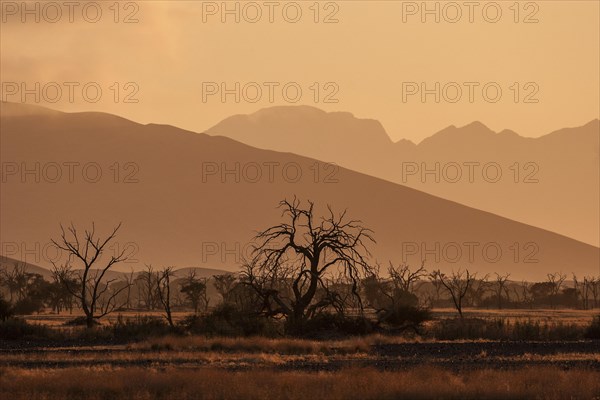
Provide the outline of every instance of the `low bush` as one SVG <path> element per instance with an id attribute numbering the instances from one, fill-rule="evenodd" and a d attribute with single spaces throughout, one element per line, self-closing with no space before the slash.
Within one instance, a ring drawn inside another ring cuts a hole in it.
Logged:
<path id="1" fill-rule="evenodd" d="M 400 331 L 410 329 L 418 333 L 423 323 L 431 319 L 431 314 L 428 309 L 410 305 L 400 305 L 382 314 L 378 315 L 379 319 L 384 326 L 387 325 L 393 330 Z"/>
<path id="2" fill-rule="evenodd" d="M 66 326 L 87 326 L 87 318 L 84 316 L 80 316 L 67 321 L 63 324 Z M 101 324 L 97 320 L 93 320 L 93 325 L 98 326 Z"/>
<path id="3" fill-rule="evenodd" d="M 44 303 L 39 299 L 30 297 L 26 297 L 14 303 L 14 310 L 15 314 L 20 315 L 31 315 L 35 313 L 39 313 L 44 307 Z"/>
<path id="4" fill-rule="evenodd" d="M 0 321 L 0 340 L 20 340 L 27 339 L 31 340 L 40 339 L 54 339 L 57 335 L 49 328 L 43 325 L 35 324 L 30 324 L 19 318 L 9 318 L 3 321 Z"/>
<path id="5" fill-rule="evenodd" d="M 589 339 L 600 339 L 600 315 L 599 315 L 595 317 L 591 323 L 587 328 L 585 333 L 585 337 Z"/>
<path id="6" fill-rule="evenodd" d="M 183 329 L 191 333 L 212 336 L 258 336 L 273 337 L 279 335 L 279 328 L 276 322 L 263 316 L 244 312 L 239 310 L 235 306 L 228 304 L 222 304 L 206 315 L 192 315 L 185 318 L 180 325 Z"/>
<path id="7" fill-rule="evenodd" d="M 169 327 L 165 322 L 163 318 L 152 317 L 148 316 L 138 316 L 132 319 L 126 319 L 119 315 L 115 323 L 102 328 L 109 331 L 115 339 L 125 341 L 146 339 L 146 338 L 163 336 L 174 333 L 172 328 Z"/>
<path id="8" fill-rule="evenodd" d="M 14 315 L 14 311 L 9 302 L 5 301 L 1 294 L 0 295 L 0 321 L 5 321 Z"/>
<path id="9" fill-rule="evenodd" d="M 374 327 L 371 321 L 363 317 L 353 317 L 330 313 L 319 313 L 307 321 L 299 328 L 293 328 L 289 327 L 285 330 L 295 336 L 299 336 L 317 338 L 324 338 L 343 337 L 369 334 L 374 331 Z"/>

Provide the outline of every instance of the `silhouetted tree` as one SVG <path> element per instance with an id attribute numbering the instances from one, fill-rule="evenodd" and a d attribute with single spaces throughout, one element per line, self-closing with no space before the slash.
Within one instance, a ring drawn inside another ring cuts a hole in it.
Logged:
<path id="1" fill-rule="evenodd" d="M 160 302 L 165 312 L 165 318 L 169 324 L 171 328 L 175 327 L 172 316 L 171 305 L 171 278 L 173 275 L 173 267 L 167 267 L 160 271 L 156 272 L 156 291 Z"/>
<path id="2" fill-rule="evenodd" d="M 63 265 L 59 267 L 55 266 L 52 271 L 52 277 L 56 292 L 55 294 L 57 303 L 62 305 L 64 308 L 69 309 L 70 313 L 72 313 L 75 301 L 77 299 L 73 294 L 73 292 L 78 293 L 81 291 L 81 281 L 76 277 L 71 269 Z M 60 309 L 56 311 L 60 312 Z"/>
<path id="3" fill-rule="evenodd" d="M 190 272 L 184 282 L 182 282 L 180 292 L 183 293 L 191 304 L 195 314 L 197 314 L 201 304 L 205 307 L 202 308 L 206 309 L 208 305 L 208 299 L 206 296 L 207 288 L 206 279 L 197 278 L 195 271 L 190 271 Z"/>
<path id="4" fill-rule="evenodd" d="M 236 283 L 237 277 L 233 274 L 228 273 L 226 274 L 222 274 L 213 276 L 215 288 L 221 297 L 222 297 L 223 303 L 228 303 L 231 290 L 232 290 Z"/>
<path id="5" fill-rule="evenodd" d="M 19 298 L 13 307 L 16 314 L 26 315 L 27 314 L 38 313 L 43 310 L 47 302 L 48 302 L 51 291 L 51 284 L 44 280 L 43 276 L 39 274 L 26 272 L 23 276 L 23 287 L 19 292 Z"/>
<path id="6" fill-rule="evenodd" d="M 431 272 L 427 275 L 427 278 L 433 287 L 434 291 L 434 300 L 439 303 L 442 289 L 444 287 L 440 279 L 441 272 L 439 269 Z M 431 301 L 432 305 L 434 304 L 434 301 Z"/>
<path id="7" fill-rule="evenodd" d="M 395 328 L 411 328 L 416 330 L 421 323 L 429 317 L 428 309 L 420 308 L 417 296 L 412 291 L 413 283 L 419 280 L 415 277 L 426 275 L 422 264 L 420 268 L 412 271 L 408 265 L 404 265 L 399 268 L 394 268 L 391 264 L 388 270 L 390 278 L 383 278 L 379 276 L 379 267 L 375 268 L 373 274 L 367 278 L 363 280 L 363 285 L 365 296 L 369 306 L 374 309 L 377 319 L 377 325 L 383 324 L 387 324 Z"/>
<path id="8" fill-rule="evenodd" d="M 588 278 L 589 284 L 589 289 L 593 299 L 593 306 L 594 308 L 598 308 L 600 306 L 599 302 L 600 296 L 600 275 L 598 278 L 590 277 Z"/>
<path id="9" fill-rule="evenodd" d="M 506 285 L 510 276 L 510 273 L 505 273 L 507 274 L 501 275 L 495 272 L 496 278 L 495 284 L 493 288 L 497 301 L 498 309 L 502 309 L 502 297 L 505 293 L 508 300 L 509 296 Z"/>
<path id="10" fill-rule="evenodd" d="M 531 285 L 529 290 L 530 290 L 533 301 L 536 304 L 553 304 L 553 300 L 552 298 L 554 294 L 555 286 L 552 282 L 536 282 Z"/>
<path id="11" fill-rule="evenodd" d="M 0 293 L 0 321 L 5 321 L 11 317 L 12 317 L 14 313 L 11 304 L 3 298 L 2 293 Z"/>
<path id="12" fill-rule="evenodd" d="M 424 267 L 424 260 L 420 267 L 412 270 L 408 264 L 404 263 L 396 267 L 390 261 L 388 269 L 388 273 L 396 289 L 414 294 L 414 285 L 427 275 L 427 272 Z"/>
<path id="13" fill-rule="evenodd" d="M 25 295 L 26 289 L 28 282 L 28 277 L 25 264 L 16 262 L 11 271 L 7 268 L 1 271 L 0 270 L 0 275 L 2 275 L 4 287 L 5 285 L 9 292 L 9 302 L 11 303 L 21 300 Z"/>
<path id="14" fill-rule="evenodd" d="M 459 314 L 460 318 L 463 318 L 463 301 L 471 286 L 476 278 L 476 274 L 471 274 L 468 269 L 464 271 L 459 270 L 452 272 L 450 276 L 448 276 L 438 271 L 438 278 L 450 295 L 455 306 Z"/>
<path id="15" fill-rule="evenodd" d="M 158 300 L 156 290 L 156 282 L 157 276 L 152 266 L 153 265 L 145 264 L 145 270 L 139 273 L 136 279 L 139 283 L 138 287 L 140 291 L 138 300 L 143 300 L 147 310 L 154 310 L 158 304 Z"/>
<path id="16" fill-rule="evenodd" d="M 95 268 L 100 261 L 107 246 L 115 237 L 122 224 L 120 224 L 104 239 L 96 238 L 95 227 L 93 223 L 90 231 L 86 229 L 81 236 L 73 224 L 65 230 L 61 224 L 61 239 L 51 241 L 58 249 L 65 251 L 68 256 L 66 263 L 59 272 L 59 276 L 63 277 L 62 283 L 70 293 L 78 299 L 85 315 L 88 328 L 92 327 L 95 321 L 112 312 L 116 307 L 115 298 L 125 287 L 110 294 L 107 300 L 99 305 L 99 299 L 108 292 L 110 285 L 117 279 L 106 279 L 106 273 L 116 264 L 128 259 L 124 249 L 121 253 L 111 256 L 100 268 Z M 73 262 L 79 262 L 81 269 L 74 270 L 71 264 Z M 71 286 L 74 280 L 78 285 Z"/>
<path id="17" fill-rule="evenodd" d="M 466 294 L 465 299 L 465 305 L 474 307 L 481 306 L 484 300 L 486 293 L 490 290 L 491 284 L 489 281 L 489 274 L 487 274 L 481 278 L 474 278 L 469 287 Z"/>
<path id="18" fill-rule="evenodd" d="M 554 273 L 547 273 L 547 280 L 550 285 L 551 292 L 549 296 L 550 302 L 551 307 L 554 308 L 556 299 L 560 292 L 561 288 L 563 284 L 566 279 L 567 275 L 560 272 Z"/>
<path id="19" fill-rule="evenodd" d="M 369 253 L 364 245 L 363 240 L 373 241 L 370 230 L 362 226 L 359 220 L 346 220 L 346 211 L 337 215 L 328 207 L 329 214 L 318 222 L 314 215 L 314 204 L 309 201 L 307 207 L 302 207 L 298 199 L 292 201 L 284 200 L 279 204 L 285 221 L 278 225 L 269 228 L 257 234 L 253 242 L 258 244 L 254 247 L 253 258 L 245 263 L 243 273 L 245 282 L 253 288 L 262 300 L 264 313 L 269 316 L 284 315 L 291 331 L 301 332 L 305 322 L 311 318 L 318 312 L 332 305 L 332 297 L 327 293 L 329 289 L 325 283 L 326 274 L 333 272 L 340 272 L 349 280 L 353 295 L 360 299 L 359 288 L 360 279 L 370 274 L 371 270 L 365 258 Z M 318 289 L 322 289 L 325 295 L 317 297 Z"/>
<path id="20" fill-rule="evenodd" d="M 129 274 L 123 274 L 124 281 L 125 281 L 127 285 L 126 294 L 126 301 L 125 306 L 128 310 L 132 308 L 131 299 L 131 293 L 132 289 L 136 282 L 135 281 L 135 274 L 133 268 L 132 268 Z"/>

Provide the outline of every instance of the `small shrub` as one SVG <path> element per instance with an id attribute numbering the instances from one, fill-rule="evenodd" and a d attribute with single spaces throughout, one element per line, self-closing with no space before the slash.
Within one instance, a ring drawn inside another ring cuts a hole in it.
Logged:
<path id="1" fill-rule="evenodd" d="M 1 294 L 0 295 L 0 321 L 5 321 L 7 320 L 14 315 L 14 311 L 12 308 L 10 303 L 4 300 Z"/>
<path id="2" fill-rule="evenodd" d="M 589 339 L 600 339 L 600 315 L 599 315 L 595 317 L 591 323 L 587 328 L 585 333 L 585 337 Z"/>
<path id="3" fill-rule="evenodd" d="M 39 339 L 52 339 L 54 336 L 49 328 L 45 326 L 36 324 L 28 324 L 26 321 L 19 318 L 11 318 L 0 322 L 0 339 L 5 340 Z"/>
<path id="4" fill-rule="evenodd" d="M 186 330 L 192 333 L 213 336 L 264 336 L 271 337 L 276 336 L 278 331 L 276 323 L 265 317 L 258 315 L 241 311 L 231 304 L 221 304 L 208 314 L 204 315 L 192 315 L 187 317 L 181 322 L 181 326 Z"/>
<path id="5" fill-rule="evenodd" d="M 298 336 L 315 337 L 327 337 L 361 335 L 365 335 L 373 332 L 373 324 L 368 319 L 361 317 L 355 317 L 343 316 L 338 314 L 328 313 L 320 313 L 304 323 L 298 330 L 297 326 L 294 330 L 287 328 L 286 331 L 290 331 L 290 333 Z"/>
<path id="6" fill-rule="evenodd" d="M 69 326 L 87 326 L 87 318 L 84 316 L 80 316 L 67 321 L 62 325 Z M 97 326 L 101 325 L 99 321 L 94 319 L 92 323 L 93 325 Z"/>
<path id="7" fill-rule="evenodd" d="M 139 340 L 151 337 L 156 337 L 168 335 L 173 333 L 173 330 L 166 324 L 162 318 L 159 318 L 147 316 L 138 316 L 133 319 L 126 319 L 119 315 L 115 323 L 108 327 L 111 331 L 115 339 L 120 340 Z"/>
<path id="8" fill-rule="evenodd" d="M 431 319 L 431 312 L 427 309 L 412 305 L 401 305 L 396 307 L 392 310 L 385 314 L 385 318 L 384 323 L 394 328 L 403 330 L 408 329 L 418 330 L 424 322 Z"/>
<path id="9" fill-rule="evenodd" d="M 44 307 L 43 302 L 38 299 L 29 297 L 26 297 L 16 302 L 13 309 L 15 314 L 22 315 L 30 315 L 35 313 L 39 313 Z"/>
<path id="10" fill-rule="evenodd" d="M 515 321 L 512 334 L 513 339 L 518 340 L 540 340 L 538 339 L 544 335 L 543 328 L 539 321 L 525 320 L 527 321 Z"/>

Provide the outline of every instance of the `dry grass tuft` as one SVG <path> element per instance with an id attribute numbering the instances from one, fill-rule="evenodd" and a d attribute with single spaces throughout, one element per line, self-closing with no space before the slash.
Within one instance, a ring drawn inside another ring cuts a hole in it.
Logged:
<path id="1" fill-rule="evenodd" d="M 280 338 L 276 339 L 261 337 L 238 338 L 220 337 L 210 338 L 202 336 L 170 336 L 150 339 L 132 346 L 132 348 L 142 350 L 191 351 L 250 353 L 271 353 L 291 355 L 320 354 L 328 355 L 335 354 L 352 354 L 369 352 L 373 345 L 383 344 L 402 343 L 408 341 L 400 337 L 377 335 L 364 336 L 334 341 L 324 341 L 290 338 Z"/>
<path id="2" fill-rule="evenodd" d="M 321 399 L 424 399 L 434 398 L 443 399 L 563 399 L 568 398 L 591 399 L 600 395 L 600 372 L 580 370 L 563 371 L 557 368 L 529 368 L 513 371 L 486 370 L 457 373 L 426 366 L 403 372 L 383 372 L 370 369 L 348 369 L 336 372 L 309 373 L 305 372 L 276 372 L 269 370 L 242 372 L 233 372 L 220 369 L 155 369 L 151 368 L 34 370 L 12 369 L 0 370 L 0 398 L 15 400 L 67 399 L 84 398 L 92 400 L 109 399 L 119 400 L 164 399 L 190 399 L 194 398 L 213 399 L 286 399 L 290 400 Z"/>

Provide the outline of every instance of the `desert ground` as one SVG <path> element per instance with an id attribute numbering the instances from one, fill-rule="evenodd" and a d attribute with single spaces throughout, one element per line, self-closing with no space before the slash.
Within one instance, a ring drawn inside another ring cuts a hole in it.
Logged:
<path id="1" fill-rule="evenodd" d="M 175 399 L 198 398 L 214 399 L 319 398 L 351 399 L 434 398 L 515 398 L 600 399 L 600 340 L 547 340 L 543 341 L 474 339 L 440 340 L 424 334 L 381 335 L 375 334 L 346 338 L 312 339 L 250 337 L 210 337 L 199 335 L 172 335 L 129 341 L 118 341 L 102 336 L 88 338 L 75 335 L 79 327 L 64 326 L 74 315 L 65 312 L 59 315 L 43 313 L 25 317 L 30 324 L 38 324 L 63 333 L 63 340 L 30 339 L 15 341 L 0 341 L 0 397 L 15 399 L 60 399 L 77 398 L 83 393 L 89 399 Z M 500 316 L 509 320 L 548 323 L 554 326 L 584 327 L 590 323 L 598 310 L 473 310 L 465 310 L 465 320 L 476 318 L 493 321 Z M 455 318 L 452 309 L 434 309 L 425 331 L 440 321 Z M 135 319 L 139 315 L 132 311 L 113 315 L 102 323 L 105 327 L 124 319 Z M 180 321 L 185 313 L 175 313 L 174 318 Z"/>

